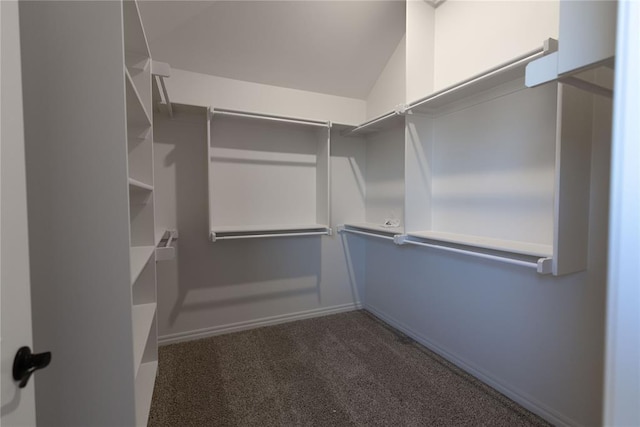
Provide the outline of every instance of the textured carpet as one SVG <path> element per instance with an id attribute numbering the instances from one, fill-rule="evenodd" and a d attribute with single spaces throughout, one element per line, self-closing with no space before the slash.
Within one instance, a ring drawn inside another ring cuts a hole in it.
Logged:
<path id="1" fill-rule="evenodd" d="M 149 425 L 154 426 L 504 426 L 548 426 L 546 422 L 364 311 L 358 311 L 257 329 L 162 347 L 159 354 L 159 371 L 152 404 Z"/>

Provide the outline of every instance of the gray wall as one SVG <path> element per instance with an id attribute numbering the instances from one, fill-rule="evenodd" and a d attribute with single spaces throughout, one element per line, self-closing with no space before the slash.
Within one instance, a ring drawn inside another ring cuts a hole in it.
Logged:
<path id="1" fill-rule="evenodd" d="M 199 115 L 194 112 L 177 114 L 175 120 L 158 113 L 154 118 L 154 141 L 156 204 L 156 223 L 158 227 L 178 229 L 177 260 L 158 263 L 158 318 L 159 338 L 164 342 L 194 338 L 308 316 L 352 309 L 361 301 L 364 280 L 364 240 L 335 236 L 230 240 L 212 243 L 208 240 L 206 123 L 201 109 Z M 336 135 L 332 142 L 332 226 L 351 220 L 364 221 L 364 185 L 360 177 L 364 175 L 365 145 L 357 140 L 345 143 Z"/>
<path id="2" fill-rule="evenodd" d="M 600 425 L 601 414 L 609 181 L 610 141 L 610 101 L 599 99 L 596 106 L 597 114 L 592 151 L 589 252 L 588 271 L 561 277 L 542 276 L 529 269 L 425 248 L 401 247 L 382 241 L 372 241 L 367 245 L 365 306 L 374 313 L 536 412 L 559 424 Z"/>
<path id="3" fill-rule="evenodd" d="M 207 241 L 206 138 L 204 116 L 193 122 L 194 116 L 170 120 L 158 114 L 155 118 L 155 138 L 157 205 L 157 225 L 180 229 L 177 260 L 158 264 L 159 334 L 166 342 L 220 333 L 263 324 L 265 320 L 282 321 L 327 310 L 353 308 L 353 302 L 364 301 L 367 309 L 554 423 L 572 425 L 598 425 L 601 417 L 610 144 L 610 102 L 599 100 L 592 152 L 589 253 L 588 271 L 561 277 L 541 276 L 529 269 L 422 248 L 399 247 L 385 241 L 349 235 L 317 238 L 264 239 L 211 243 Z M 341 138 L 334 134 L 332 145 L 332 225 L 364 221 L 366 144 L 360 140 Z"/>

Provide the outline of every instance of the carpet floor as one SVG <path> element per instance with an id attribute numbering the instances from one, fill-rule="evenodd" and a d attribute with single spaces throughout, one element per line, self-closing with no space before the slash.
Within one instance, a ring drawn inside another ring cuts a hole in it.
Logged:
<path id="1" fill-rule="evenodd" d="M 496 391 L 364 311 L 358 311 L 273 326 L 161 347 L 159 351 L 159 375 L 156 383 L 149 422 L 149 426 L 510 426 L 549 426 L 546 422 Z"/>

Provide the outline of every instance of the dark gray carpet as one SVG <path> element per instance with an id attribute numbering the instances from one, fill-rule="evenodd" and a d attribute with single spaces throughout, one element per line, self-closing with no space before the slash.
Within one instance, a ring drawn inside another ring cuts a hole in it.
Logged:
<path id="1" fill-rule="evenodd" d="M 274 326 L 162 347 L 159 354 L 159 374 L 155 389 L 149 422 L 151 426 L 507 426 L 548 426 L 546 422 L 364 311 L 358 311 Z"/>

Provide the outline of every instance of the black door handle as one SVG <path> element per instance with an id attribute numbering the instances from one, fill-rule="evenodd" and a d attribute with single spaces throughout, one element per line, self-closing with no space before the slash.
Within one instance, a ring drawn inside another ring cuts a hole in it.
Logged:
<path id="1" fill-rule="evenodd" d="M 51 352 L 46 352 L 37 354 L 33 354 L 28 346 L 23 346 L 17 352 L 14 360 L 12 372 L 14 380 L 19 382 L 19 388 L 24 388 L 27 384 L 30 377 L 37 370 L 42 369 L 48 366 L 51 360 Z"/>

